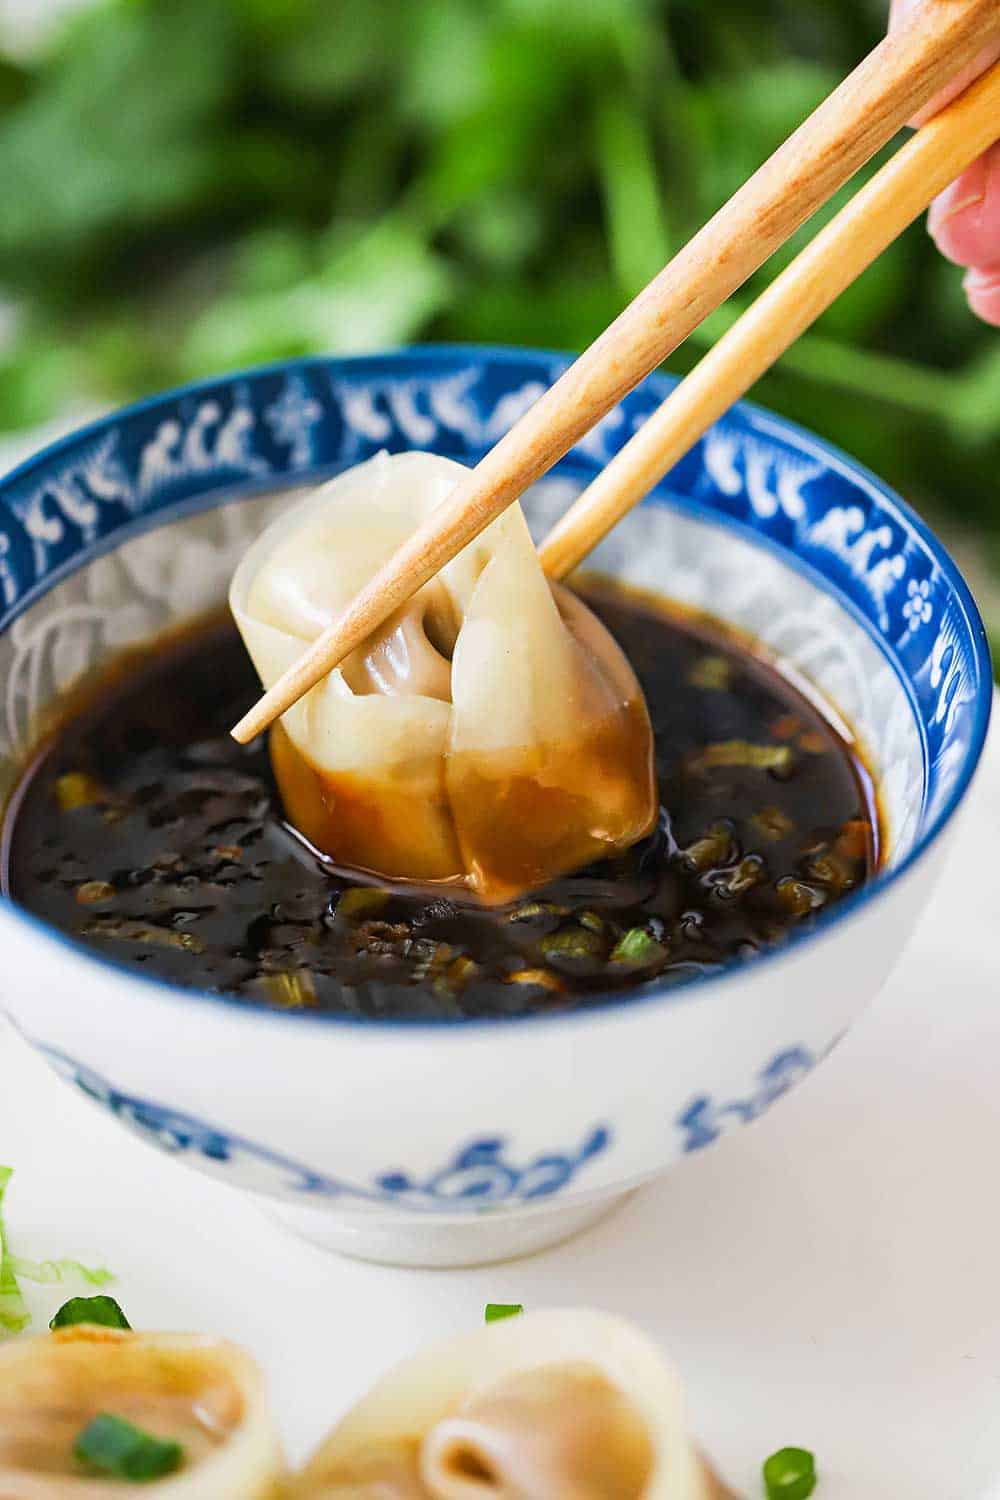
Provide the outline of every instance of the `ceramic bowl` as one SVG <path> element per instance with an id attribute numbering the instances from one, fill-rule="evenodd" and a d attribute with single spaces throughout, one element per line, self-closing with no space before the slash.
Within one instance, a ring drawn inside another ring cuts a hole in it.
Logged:
<path id="1" fill-rule="evenodd" d="M 681 1157 L 756 1119 L 822 1059 L 883 984 L 935 887 L 951 828 L 980 756 L 989 716 L 992 677 L 982 624 L 956 567 L 923 523 L 879 481 L 812 436 L 751 406 L 731 412 L 601 547 L 593 562 L 601 570 L 724 617 L 758 637 L 861 738 L 878 778 L 889 834 L 887 866 L 875 881 L 782 949 L 669 992 L 655 982 L 571 1015 L 484 1022 L 386 1022 L 287 1012 L 172 987 L 101 959 L 8 903 L 0 903 L 0 1003 L 62 1076 L 151 1144 L 258 1196 L 292 1226 L 331 1247 L 390 1262 L 443 1265 L 498 1259 L 551 1243 L 600 1216 L 617 1199 Z M 434 347 L 372 357 L 294 361 L 173 392 L 104 419 L 43 452 L 0 482 L 0 792 L 10 788 L 40 710 L 77 676 L 121 647 L 222 601 L 235 560 L 289 488 L 313 483 L 382 449 L 428 448 L 472 464 L 560 372 L 566 361 L 540 352 Z M 529 521 L 540 534 L 661 400 L 670 382 L 653 377 L 609 415 L 528 498 Z"/>

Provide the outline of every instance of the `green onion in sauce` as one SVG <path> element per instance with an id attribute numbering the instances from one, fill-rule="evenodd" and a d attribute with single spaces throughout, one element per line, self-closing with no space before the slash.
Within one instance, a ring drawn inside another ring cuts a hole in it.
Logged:
<path id="1" fill-rule="evenodd" d="M 788 745 L 755 744 L 742 740 L 730 740 L 710 744 L 688 759 L 687 766 L 693 772 L 703 772 L 721 768 L 741 768 L 769 771 L 777 775 L 787 775 L 794 768 L 794 753 Z"/>
<path id="2" fill-rule="evenodd" d="M 610 956 L 611 963 L 647 967 L 664 962 L 668 956 L 668 949 L 643 928 L 635 927 L 626 931 L 618 941 Z"/>

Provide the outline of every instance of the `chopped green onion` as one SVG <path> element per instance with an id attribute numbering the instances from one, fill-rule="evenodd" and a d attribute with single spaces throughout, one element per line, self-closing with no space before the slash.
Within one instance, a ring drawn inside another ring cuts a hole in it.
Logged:
<path id="1" fill-rule="evenodd" d="M 112 1414 L 102 1413 L 95 1417 L 74 1441 L 73 1452 L 78 1461 L 90 1468 L 120 1478 L 137 1482 L 153 1480 L 174 1472 L 183 1460 L 182 1446 L 174 1440 L 163 1440 Z"/>
<path id="2" fill-rule="evenodd" d="M 82 772 L 70 772 L 62 775 L 57 779 L 55 786 L 57 800 L 62 811 L 71 811 L 78 808 L 92 806 L 106 800 L 107 793 L 100 783 L 90 774 Z"/>
<path id="3" fill-rule="evenodd" d="M 291 1010 L 315 1008 L 317 1004 L 317 996 L 313 977 L 309 969 L 300 969 L 266 975 L 263 980 L 263 986 L 270 1001 L 280 1007 Z"/>
<path id="4" fill-rule="evenodd" d="M 811 1451 L 788 1446 L 772 1454 L 763 1464 L 763 1476 L 767 1500 L 806 1500 L 812 1495 L 817 1483 L 815 1460 Z"/>
<path id="5" fill-rule="evenodd" d="M 150 922 L 120 917 L 99 918 L 82 929 L 85 936 L 135 943 L 145 946 L 170 948 L 201 954 L 205 949 L 204 941 L 194 933 L 171 930 Z"/>
<path id="6" fill-rule="evenodd" d="M 11 1260 L 13 1272 L 20 1278 L 47 1285 L 60 1284 L 69 1279 L 76 1277 L 95 1287 L 106 1286 L 115 1280 L 114 1273 L 103 1267 L 89 1268 L 77 1260 L 68 1258 L 35 1262 L 15 1255 Z"/>
<path id="7" fill-rule="evenodd" d="M 707 655 L 698 659 L 689 672 L 689 683 L 699 689 L 709 691 L 727 691 L 732 684 L 733 672 L 733 664 L 723 656 L 715 655 Z"/>
<path id="8" fill-rule="evenodd" d="M 507 917 L 510 923 L 531 922 L 548 919 L 556 919 L 569 915 L 569 908 L 549 902 L 531 901 L 520 905 Z"/>
<path id="9" fill-rule="evenodd" d="M 59 1284 L 76 1276 L 91 1286 L 102 1287 L 115 1279 L 113 1273 L 102 1267 L 91 1269 L 74 1259 L 67 1258 L 37 1262 L 11 1254 L 7 1243 L 2 1211 L 4 1192 L 13 1174 L 12 1168 L 0 1166 L 0 1332 L 17 1333 L 30 1323 L 30 1316 L 19 1285 L 19 1278 L 49 1285 Z M 108 1298 L 97 1298 L 93 1301 L 112 1301 Z"/>
<path id="10" fill-rule="evenodd" d="M 344 891 L 337 902 L 335 913 L 336 917 L 353 921 L 360 916 L 372 916 L 388 904 L 391 895 L 388 891 L 375 887 L 362 887 L 358 886 Z"/>
<path id="11" fill-rule="evenodd" d="M 704 872 L 716 866 L 727 863 L 733 852 L 733 836 L 732 825 L 725 821 L 719 821 L 712 825 L 703 836 L 693 842 L 681 851 L 684 863 L 695 872 Z"/>
<path id="12" fill-rule="evenodd" d="M 700 772 L 720 768 L 746 768 L 773 772 L 780 775 L 789 773 L 794 768 L 794 753 L 788 745 L 756 744 L 741 740 L 729 740 L 708 745 L 688 761 L 689 770 Z"/>
<path id="13" fill-rule="evenodd" d="M 628 929 L 618 941 L 610 956 L 610 962 L 647 967 L 665 960 L 669 954 L 667 948 L 650 935 L 643 927 Z"/>
<path id="14" fill-rule="evenodd" d="M 51 1320 L 49 1325 L 50 1329 L 84 1324 L 130 1330 L 131 1326 L 117 1301 L 106 1294 L 90 1297 L 73 1297 L 62 1305 Z"/>
<path id="15" fill-rule="evenodd" d="M 543 937 L 539 946 L 546 959 L 551 963 L 556 963 L 585 961 L 600 957 L 604 950 L 604 945 L 600 934 L 581 927 L 567 927 Z"/>
<path id="16" fill-rule="evenodd" d="M 491 1323 L 522 1314 L 524 1309 L 522 1304 L 487 1303 L 485 1307 L 485 1323 Z"/>
<path id="17" fill-rule="evenodd" d="M 0 1332 L 18 1333 L 30 1323 L 30 1315 L 22 1295 L 7 1244 L 2 1210 L 4 1193 L 14 1170 L 0 1165 Z"/>

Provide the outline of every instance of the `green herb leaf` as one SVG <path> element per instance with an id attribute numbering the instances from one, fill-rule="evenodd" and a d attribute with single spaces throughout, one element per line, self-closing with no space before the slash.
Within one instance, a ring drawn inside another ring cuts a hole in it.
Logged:
<path id="1" fill-rule="evenodd" d="M 182 1463 L 183 1451 L 179 1442 L 159 1439 L 114 1414 L 103 1413 L 96 1416 L 74 1441 L 73 1452 L 76 1459 L 90 1469 L 134 1482 L 146 1482 L 174 1472 Z"/>
<path id="2" fill-rule="evenodd" d="M 0 1331 L 11 1334 L 19 1332 L 30 1323 L 30 1316 L 19 1286 L 9 1253 L 3 1216 L 3 1200 L 6 1189 L 13 1174 L 13 1168 L 0 1165 Z"/>
<path id="3" fill-rule="evenodd" d="M 808 1500 L 815 1490 L 817 1479 L 814 1455 L 807 1450 L 794 1447 L 786 1447 L 772 1454 L 763 1464 L 763 1476 L 767 1500 Z"/>
<path id="4" fill-rule="evenodd" d="M 485 1323 L 491 1323 L 522 1314 L 524 1309 L 522 1304 L 487 1303 L 485 1307 Z"/>
<path id="5" fill-rule="evenodd" d="M 51 1329 L 84 1324 L 129 1330 L 131 1326 L 117 1301 L 106 1294 L 90 1297 L 73 1297 L 62 1305 L 48 1324 Z"/>
<path id="6" fill-rule="evenodd" d="M 427 0 L 409 8 L 406 47 L 398 46 L 395 0 L 108 0 L 50 26 L 40 48 L 0 59 L 0 177 L 7 191 L 0 231 L 0 295 L 16 316 L 0 319 L 0 429 L 38 423 L 78 399 L 130 398 L 194 375 L 290 354 L 362 349 L 424 337 L 581 348 L 620 311 L 623 299 L 700 227 L 883 32 L 887 6 L 853 0 L 718 0 L 705 27 L 697 0 L 590 0 L 573 7 L 560 0 Z M 916 228 L 873 265 L 761 383 L 757 398 L 841 444 L 919 500 L 974 526 L 969 547 L 990 629 L 1000 634 L 1000 590 L 993 584 L 1000 519 L 995 502 L 1000 346 L 967 310 L 960 276 Z M 681 374 L 846 199 L 852 183 L 670 358 Z M 20 28 L 5 25 L 0 43 L 20 42 Z"/>
<path id="7" fill-rule="evenodd" d="M 644 928 L 638 927 L 628 930 L 618 941 L 611 954 L 611 962 L 647 967 L 665 960 L 669 954 L 667 948 L 648 933 Z"/>
<path id="8" fill-rule="evenodd" d="M 628 297 L 635 296 L 670 259 L 669 244 L 651 139 L 641 116 L 618 87 L 600 104 L 596 117 L 596 157 L 603 192 L 611 257 L 620 289 Z"/>

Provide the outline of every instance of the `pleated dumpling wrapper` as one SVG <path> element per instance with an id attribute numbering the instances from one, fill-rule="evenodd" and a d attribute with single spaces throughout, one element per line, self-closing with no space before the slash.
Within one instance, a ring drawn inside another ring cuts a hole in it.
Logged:
<path id="1" fill-rule="evenodd" d="M 0 1498 L 6 1500 L 123 1500 L 130 1495 L 155 1493 L 159 1500 L 275 1500 L 284 1493 L 284 1464 L 267 1405 L 262 1376 L 251 1358 L 232 1345 L 196 1336 L 134 1333 L 82 1325 L 12 1342 L 0 1349 Z M 74 1442 L 96 1416 L 107 1412 L 157 1437 L 180 1442 L 184 1454 L 179 1468 L 150 1484 L 89 1472 L 73 1455 Z"/>
<path id="2" fill-rule="evenodd" d="M 621 650 L 595 616 L 573 594 L 546 581 L 519 505 L 513 505 L 470 544 L 360 648 L 284 715 L 271 737 L 272 759 L 288 816 L 313 845 L 340 863 L 400 879 L 462 881 L 489 904 L 504 901 L 565 872 L 628 847 L 652 829 L 657 811 L 650 724 L 641 689 Z M 279 516 L 252 545 L 234 575 L 230 596 L 232 611 L 263 684 L 268 688 L 333 620 L 467 471 L 453 460 L 413 451 L 392 457 L 384 454 L 349 470 Z"/>
<path id="3" fill-rule="evenodd" d="M 292 1500 L 724 1500 L 725 1494 L 694 1449 L 686 1429 L 680 1381 L 646 1337 L 611 1315 L 581 1310 L 548 1310 L 504 1319 L 411 1359 L 392 1371 L 344 1418 L 293 1485 Z"/>

